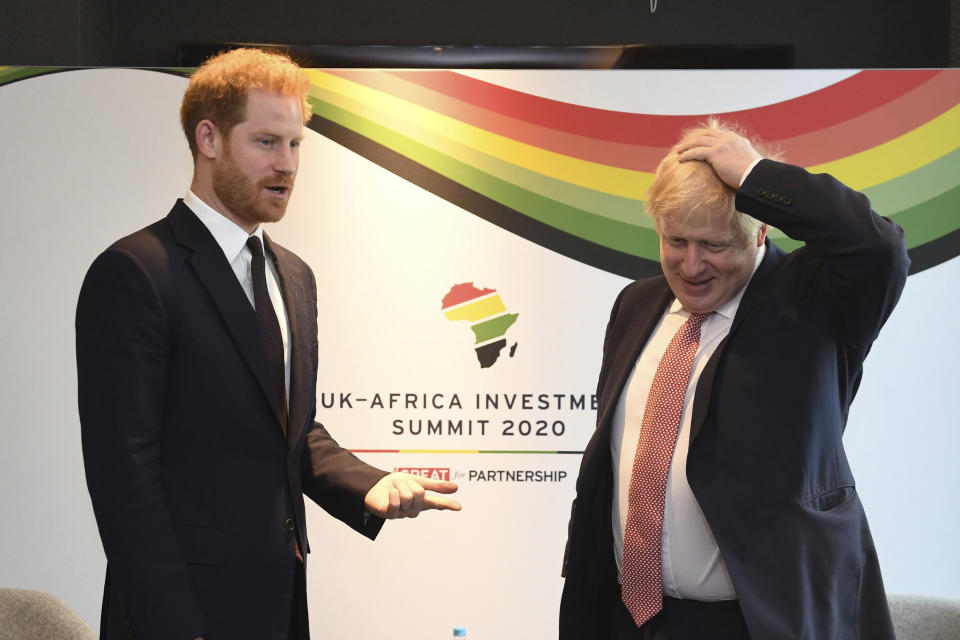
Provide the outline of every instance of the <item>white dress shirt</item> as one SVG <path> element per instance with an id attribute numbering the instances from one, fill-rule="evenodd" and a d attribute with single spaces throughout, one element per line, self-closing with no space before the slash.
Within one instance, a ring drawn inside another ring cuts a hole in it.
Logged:
<path id="1" fill-rule="evenodd" d="M 719 344 L 728 334 L 746 287 L 745 285 L 735 296 L 706 319 L 701 328 L 701 336 L 684 400 L 677 440 L 667 480 L 662 533 L 662 576 L 664 593 L 671 597 L 710 601 L 735 599 L 736 595 L 711 530 L 689 486 L 685 472 L 688 452 L 692 409 L 696 386 L 702 371 Z M 690 316 L 677 299 L 668 307 L 645 345 L 623 390 L 613 414 L 610 445 L 614 472 L 612 518 L 615 557 L 619 576 L 622 570 L 623 541 L 628 510 L 628 493 L 643 415 L 656 369 L 674 335 Z M 760 247 L 754 267 L 754 273 L 765 255 L 765 247 Z"/>
<path id="2" fill-rule="evenodd" d="M 248 235 L 246 231 L 201 200 L 191 189 L 183 198 L 184 203 L 194 213 L 214 237 L 231 266 L 251 305 L 255 307 L 251 269 L 252 254 L 246 244 L 249 236 L 255 236 L 263 243 L 262 226 L 258 226 L 253 234 Z M 280 325 L 284 355 L 285 383 L 288 407 L 290 388 L 290 357 L 289 320 L 285 308 L 279 282 L 279 277 L 272 259 L 267 259 L 267 289 Z M 270 255 L 265 249 L 265 257 Z"/>

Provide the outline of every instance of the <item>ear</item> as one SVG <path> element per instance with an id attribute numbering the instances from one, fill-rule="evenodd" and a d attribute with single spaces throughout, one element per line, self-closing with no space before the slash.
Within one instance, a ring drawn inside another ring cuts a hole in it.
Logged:
<path id="1" fill-rule="evenodd" d="M 768 224 L 763 224 L 759 230 L 758 229 L 756 246 L 758 247 L 763 246 L 766 235 L 768 227 Z"/>
<path id="2" fill-rule="evenodd" d="M 222 150 L 222 136 L 219 130 L 212 121 L 206 119 L 200 121 L 195 128 L 195 140 L 199 154 L 209 159 L 216 159 Z"/>

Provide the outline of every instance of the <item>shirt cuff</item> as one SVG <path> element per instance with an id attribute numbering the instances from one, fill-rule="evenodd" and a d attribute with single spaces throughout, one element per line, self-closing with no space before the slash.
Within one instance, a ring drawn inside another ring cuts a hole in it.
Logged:
<path id="1" fill-rule="evenodd" d="M 742 186 L 746 180 L 748 176 L 753 169 L 763 158 L 761 157 L 754 160 L 746 169 L 743 173 L 738 184 L 738 188 Z"/>

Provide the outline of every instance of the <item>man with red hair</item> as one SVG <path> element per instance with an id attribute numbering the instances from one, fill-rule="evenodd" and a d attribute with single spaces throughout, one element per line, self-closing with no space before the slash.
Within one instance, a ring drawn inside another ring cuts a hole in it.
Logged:
<path id="1" fill-rule="evenodd" d="M 213 57 L 192 76 L 181 106 L 181 119 L 195 162 L 191 187 L 165 218 L 113 244 L 92 264 L 81 289 L 76 318 L 79 404 L 87 482 L 108 563 L 100 632 L 103 639 L 168 640 L 308 640 L 305 576 L 308 542 L 303 494 L 363 535 L 375 538 L 385 518 L 414 517 L 423 509 L 460 509 L 457 501 L 429 492 L 452 493 L 457 485 L 377 470 L 339 446 L 314 418 L 318 357 L 317 296 L 314 274 L 297 256 L 269 239 L 261 225 L 283 218 L 296 176 L 304 125 L 310 118 L 307 77 L 288 57 L 245 48 Z"/>

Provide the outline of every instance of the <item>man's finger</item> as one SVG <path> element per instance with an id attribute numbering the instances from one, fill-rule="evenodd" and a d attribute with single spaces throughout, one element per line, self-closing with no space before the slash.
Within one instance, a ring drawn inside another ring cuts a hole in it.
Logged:
<path id="1" fill-rule="evenodd" d="M 459 486 L 455 483 L 450 481 L 436 480 L 417 476 L 413 478 L 425 489 L 439 493 L 449 494 L 457 491 Z"/>
<path id="2" fill-rule="evenodd" d="M 422 507 L 422 510 L 434 509 L 435 510 L 445 510 L 460 511 L 462 508 L 460 503 L 453 499 L 438 495 L 428 495 L 424 499 Z"/>
<path id="3" fill-rule="evenodd" d="M 414 493 L 410 483 L 401 478 L 394 481 L 394 486 L 399 493 L 400 501 L 401 505 L 406 507 L 413 501 Z"/>
<path id="4" fill-rule="evenodd" d="M 410 499 L 403 503 L 404 508 L 415 515 L 417 513 L 422 509 L 422 505 L 425 495 L 425 491 L 421 485 L 415 481 L 405 483 L 406 488 L 410 494 Z"/>
<path id="5" fill-rule="evenodd" d="M 708 150 L 703 147 L 694 147 L 681 152 L 678 151 L 678 160 L 681 162 L 685 162 L 695 160 L 708 161 L 709 157 Z"/>
<path id="6" fill-rule="evenodd" d="M 399 492 L 395 486 L 391 486 L 388 492 L 388 503 L 389 507 L 395 510 L 400 507 L 400 496 Z"/>
<path id="7" fill-rule="evenodd" d="M 705 150 L 710 147 L 714 147 L 718 142 L 718 138 L 715 136 L 701 135 L 686 142 L 676 147 L 676 152 L 681 155 L 693 149 L 700 149 Z"/>

